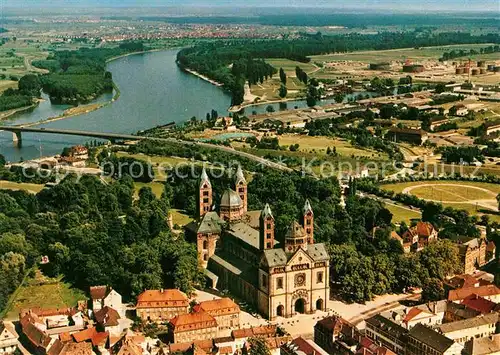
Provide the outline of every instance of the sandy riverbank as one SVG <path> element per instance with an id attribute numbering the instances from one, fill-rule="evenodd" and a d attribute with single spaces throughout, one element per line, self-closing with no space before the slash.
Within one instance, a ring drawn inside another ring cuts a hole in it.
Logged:
<path id="1" fill-rule="evenodd" d="M 221 87 L 223 86 L 223 84 L 209 78 L 193 70 L 187 68 L 183 68 L 183 70 L 200 78 L 216 86 Z"/>
<path id="2" fill-rule="evenodd" d="M 1 112 L 0 115 L 0 121 L 3 120 L 5 120 L 19 113 L 23 113 L 35 108 L 38 106 L 38 103 L 34 103 L 36 104 L 32 104 L 32 105 L 19 108 Z"/>

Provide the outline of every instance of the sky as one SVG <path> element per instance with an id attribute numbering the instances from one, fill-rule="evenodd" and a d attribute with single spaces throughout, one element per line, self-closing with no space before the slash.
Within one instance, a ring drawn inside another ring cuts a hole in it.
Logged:
<path id="1" fill-rule="evenodd" d="M 0 0 L 0 6 L 7 7 L 22 7 L 27 8 L 50 7 L 129 7 L 172 6 L 202 6 L 211 7 L 215 6 L 246 7 L 267 7 L 272 6 L 303 7 L 359 8 L 368 9 L 392 9 L 400 11 L 411 9 L 425 11 L 430 11 L 438 9 L 445 10 L 468 11 L 495 11 L 497 16 L 500 14 L 500 0 L 420 0 L 413 2 L 406 0 Z"/>

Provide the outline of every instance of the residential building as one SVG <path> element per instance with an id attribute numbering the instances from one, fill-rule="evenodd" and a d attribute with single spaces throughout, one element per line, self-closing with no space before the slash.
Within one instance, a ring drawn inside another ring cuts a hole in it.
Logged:
<path id="1" fill-rule="evenodd" d="M 330 355 L 319 346 L 315 342 L 311 340 L 307 340 L 301 337 L 296 338 L 291 341 L 285 344 L 281 348 L 281 353 L 284 355 Z"/>
<path id="2" fill-rule="evenodd" d="M 192 313 L 179 315 L 170 320 L 168 324 L 169 338 L 173 343 L 189 343 L 200 340 L 204 340 L 216 338 L 218 335 L 218 327 L 217 322 L 213 316 L 203 311 Z"/>
<path id="3" fill-rule="evenodd" d="M 421 250 L 425 248 L 428 244 L 433 242 L 438 239 L 438 231 L 431 223 L 419 221 L 415 226 L 409 228 L 402 236 L 403 240 L 403 248 L 405 253 L 412 252 L 416 252 Z"/>
<path id="4" fill-rule="evenodd" d="M 459 245 L 459 255 L 461 268 L 461 272 L 467 274 L 472 274 L 476 269 L 484 265 L 487 261 L 486 256 L 487 250 L 487 243 L 484 239 L 480 238 L 474 238 L 464 243 Z"/>
<path id="5" fill-rule="evenodd" d="M 314 328 L 314 342 L 329 353 L 334 354 L 338 349 L 338 345 L 337 341 L 344 339 L 348 341 L 355 338 L 357 331 L 356 327 L 341 317 L 333 316 L 329 316 L 317 322 Z"/>
<path id="6" fill-rule="evenodd" d="M 405 128 L 391 127 L 388 131 L 385 136 L 387 139 L 396 142 L 404 142 L 416 145 L 421 145 L 427 141 L 429 137 L 427 133 L 421 129 L 413 129 Z"/>
<path id="7" fill-rule="evenodd" d="M 500 355 L 500 334 L 496 334 L 488 337 L 470 339 L 465 343 L 464 348 L 463 355 Z"/>
<path id="8" fill-rule="evenodd" d="M 458 343 L 463 344 L 467 341 L 473 338 L 487 337 L 496 333 L 496 327 L 499 321 L 499 313 L 490 313 L 492 314 L 482 315 L 476 317 L 449 323 L 443 324 L 438 328 L 439 332 Z"/>
<path id="9" fill-rule="evenodd" d="M 471 294 L 473 295 L 468 296 L 463 300 L 462 300 L 461 304 L 465 305 L 469 308 L 479 312 L 482 314 L 488 314 L 494 312 L 500 312 L 500 304 L 491 301 L 475 294 Z"/>
<path id="10" fill-rule="evenodd" d="M 140 294 L 137 299 L 136 310 L 138 317 L 145 321 L 156 321 L 160 322 L 162 321 L 166 322 L 178 315 L 187 314 L 189 310 L 189 302 L 185 294 L 176 289 L 168 289 L 162 290 L 147 290 Z"/>
<path id="11" fill-rule="evenodd" d="M 109 331 L 113 335 L 119 335 L 122 330 L 119 321 L 121 317 L 117 311 L 110 307 L 106 306 L 94 313 L 94 317 L 98 325 L 105 331 Z"/>
<path id="12" fill-rule="evenodd" d="M 448 300 L 453 301 L 451 302 L 461 303 L 464 299 L 473 294 L 484 298 L 496 303 L 500 303 L 500 288 L 494 285 L 483 285 L 485 286 L 463 288 L 455 290 L 451 290 L 448 295 Z"/>
<path id="13" fill-rule="evenodd" d="M 16 331 L 13 323 L 8 321 L 0 321 L 0 354 L 13 354 L 17 350 L 18 346 L 18 340 L 19 336 Z"/>
<path id="14" fill-rule="evenodd" d="M 198 312 L 205 312 L 212 316 L 216 319 L 219 330 L 239 328 L 240 324 L 240 309 L 238 305 L 233 301 L 229 298 L 222 298 L 202 302 L 198 304 L 193 307 L 193 311 Z"/>
<path id="15" fill-rule="evenodd" d="M 416 324 L 409 332 L 407 340 L 406 351 L 406 355 L 460 355 L 464 346 L 435 331 L 428 327 L 421 324 Z"/>
<path id="16" fill-rule="evenodd" d="M 468 305 L 452 302 L 450 301 L 447 305 L 446 312 L 442 323 L 448 323 L 457 321 L 477 317 L 482 313 L 467 306 Z"/>
<path id="17" fill-rule="evenodd" d="M 308 200 L 304 206 L 300 224 L 295 221 L 289 225 L 283 245 L 279 243 L 275 237 L 275 219 L 268 204 L 262 211 L 247 211 L 247 183 L 241 168 L 237 169 L 235 183 L 235 190 L 228 189 L 223 192 L 217 212 L 213 210 L 212 185 L 205 170 L 203 170 L 199 187 L 198 202 L 199 219 L 186 227 L 186 233 L 197 245 L 200 263 L 207 266 L 207 276 L 212 279 L 212 287 L 220 289 L 227 289 L 254 306 L 266 317 L 272 320 L 278 317 L 290 317 L 298 313 L 312 313 L 318 310 L 326 310 L 329 293 L 329 256 L 324 244 L 314 242 L 314 213 Z"/>
<path id="18" fill-rule="evenodd" d="M 38 320 L 36 315 L 27 314 L 20 319 L 21 328 L 23 335 L 29 345 L 31 352 L 45 354 L 55 340 L 50 337 L 46 332 L 36 325 L 38 322 L 38 325 L 43 324 Z"/>
<path id="19" fill-rule="evenodd" d="M 90 289 L 90 296 L 92 304 L 92 310 L 95 312 L 107 306 L 115 310 L 119 313 L 121 317 L 125 316 L 124 312 L 124 308 L 122 302 L 122 297 L 117 291 L 113 289 L 109 286 L 91 286 Z"/>
<path id="20" fill-rule="evenodd" d="M 443 321 L 445 314 L 447 306 L 447 300 L 441 300 L 443 301 L 430 302 L 410 308 L 406 311 L 401 323 L 402 326 L 409 330 L 417 324 L 423 324 L 429 326 L 433 326 L 440 325 Z"/>
<path id="21" fill-rule="evenodd" d="M 476 278 L 469 274 L 464 274 L 460 275 L 456 275 L 451 278 L 444 281 L 443 284 L 445 288 L 447 291 L 457 289 L 471 287 L 476 287 L 480 286 L 480 281 Z"/>
<path id="22" fill-rule="evenodd" d="M 390 350 L 385 347 L 378 344 L 372 340 L 366 337 L 361 337 L 358 345 L 355 350 L 355 354 L 366 355 L 395 355 L 397 354 Z M 354 354 L 354 352 L 344 352 L 344 354 Z M 337 353 L 333 354 L 337 355 Z"/>
<path id="23" fill-rule="evenodd" d="M 372 340 L 379 346 L 383 346 L 388 349 L 399 355 L 405 355 L 405 345 L 407 341 L 408 330 L 403 327 L 393 320 L 380 314 L 378 314 L 369 318 L 365 322 L 366 324 L 365 335 Z"/>

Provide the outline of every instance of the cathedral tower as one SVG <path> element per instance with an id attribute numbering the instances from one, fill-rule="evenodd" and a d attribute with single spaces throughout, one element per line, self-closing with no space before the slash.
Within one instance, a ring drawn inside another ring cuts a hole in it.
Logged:
<path id="1" fill-rule="evenodd" d="M 308 244 L 314 244 L 314 214 L 312 208 L 308 199 L 307 198 L 304 206 L 303 223 L 303 225 Z"/>
<path id="2" fill-rule="evenodd" d="M 243 213 L 247 213 L 247 183 L 240 165 L 238 165 L 238 168 L 236 173 L 235 188 L 243 204 Z"/>
<path id="3" fill-rule="evenodd" d="M 266 204 L 260 215 L 260 250 L 270 249 L 274 249 L 275 239 L 275 221 L 270 208 L 269 204 Z"/>
<path id="4" fill-rule="evenodd" d="M 201 217 L 211 210 L 212 206 L 212 187 L 204 166 L 201 175 L 200 183 L 199 188 L 199 217 Z"/>

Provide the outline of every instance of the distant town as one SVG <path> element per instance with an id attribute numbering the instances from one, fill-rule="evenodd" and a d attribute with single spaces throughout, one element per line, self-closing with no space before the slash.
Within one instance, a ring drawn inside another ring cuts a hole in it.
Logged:
<path id="1" fill-rule="evenodd" d="M 34 13 L 29 9 L 9 8 L 3 16 L 0 50 L 0 354 L 239 355 L 482 355 L 500 354 L 500 36 L 495 16 L 484 12 L 433 14 L 336 13 L 332 8 L 278 11 L 271 16 L 251 7 L 221 15 L 221 8 L 128 8 L 80 10 L 71 7 Z"/>

